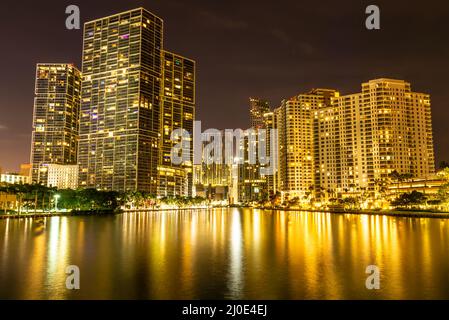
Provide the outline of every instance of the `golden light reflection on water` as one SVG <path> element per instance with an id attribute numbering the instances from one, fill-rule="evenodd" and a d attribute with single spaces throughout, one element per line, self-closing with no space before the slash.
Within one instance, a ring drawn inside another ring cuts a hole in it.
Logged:
<path id="1" fill-rule="evenodd" d="M 127 214 L 109 217 L 54 217 L 42 221 L 29 219 L 0 221 L 0 299 L 221 299 L 406 299 L 449 298 L 449 220 L 419 219 L 361 215 L 334 215 L 327 213 L 318 213 L 228 209 L 210 211 L 156 212 Z M 65 268 L 69 265 L 78 265 L 81 271 L 81 291 L 70 291 L 65 288 Z M 367 265 L 377 265 L 381 271 L 381 291 L 369 291 L 365 287 Z"/>

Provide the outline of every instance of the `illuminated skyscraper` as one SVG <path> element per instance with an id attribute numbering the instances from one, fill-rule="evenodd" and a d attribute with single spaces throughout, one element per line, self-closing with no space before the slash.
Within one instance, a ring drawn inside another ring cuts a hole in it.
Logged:
<path id="1" fill-rule="evenodd" d="M 342 96 L 335 90 L 317 89 L 307 94 L 301 94 L 292 99 L 283 101 L 281 107 L 275 110 L 279 132 L 280 176 L 279 188 L 291 196 L 300 197 L 312 191 L 319 198 L 338 198 L 351 193 L 362 193 L 375 194 L 378 181 L 386 179 L 394 171 L 416 178 L 428 178 L 435 172 L 433 139 L 430 103 L 430 95 L 412 92 L 410 84 L 402 80 L 376 79 L 363 84 L 361 93 Z"/>
<path id="2" fill-rule="evenodd" d="M 279 133 L 279 176 L 280 190 L 286 192 L 293 197 L 302 197 L 307 193 L 314 189 L 314 151 L 315 147 L 314 140 L 314 133 L 313 119 L 314 111 L 325 106 L 330 104 L 330 97 L 337 94 L 334 90 L 321 89 L 314 90 L 306 94 L 301 94 L 290 99 L 282 101 L 281 106 L 275 111 Z"/>
<path id="3" fill-rule="evenodd" d="M 32 181 L 36 183 L 47 184 L 48 164 L 71 165 L 76 164 L 77 160 L 78 137 L 81 79 L 81 74 L 72 64 L 37 64 L 34 109 L 31 155 L 32 173 Z"/>
<path id="4" fill-rule="evenodd" d="M 411 84 L 401 80 L 385 79 L 376 79 L 362 84 L 362 92 L 333 99 L 332 108 L 320 111 L 320 114 L 332 112 L 333 116 L 320 117 L 320 127 L 326 126 L 331 130 L 338 127 L 338 132 L 329 131 L 329 135 L 335 135 L 339 147 L 334 149 L 333 153 L 326 156 L 321 155 L 322 160 L 333 157 L 339 160 L 330 165 L 327 161 L 321 161 L 321 173 L 327 176 L 334 176 L 334 171 L 341 180 L 332 182 L 337 188 L 337 192 L 354 191 L 366 191 L 371 192 L 376 189 L 376 181 L 387 179 L 391 172 L 396 171 L 402 174 L 409 174 L 415 178 L 428 178 L 435 173 L 433 138 L 431 115 L 430 98 L 428 94 L 411 92 Z M 319 148 L 322 153 L 330 150 L 326 145 L 320 144 Z M 323 184 L 328 185 L 328 181 L 321 179 Z"/>
<path id="5" fill-rule="evenodd" d="M 158 170 L 158 194 L 162 196 L 187 196 L 192 194 L 193 178 L 193 167 L 191 162 L 180 165 L 174 165 L 171 160 L 171 151 L 176 143 L 171 141 L 171 135 L 174 130 L 181 129 L 186 129 L 193 137 L 193 123 L 195 116 L 195 63 L 193 60 L 165 51 L 163 53 L 163 84 L 161 120 L 161 143 L 160 164 Z M 190 158 L 193 159 L 193 141 L 190 139 L 191 151 Z"/>
<path id="6" fill-rule="evenodd" d="M 265 127 L 265 123 L 264 114 L 270 112 L 270 107 L 268 102 L 260 99 L 250 98 L 250 115 L 251 127 L 256 129 L 263 128 Z"/>
<path id="7" fill-rule="evenodd" d="M 243 160 L 237 165 L 238 183 L 238 202 L 243 203 L 256 201 L 260 201 L 268 197 L 267 178 L 261 174 L 261 169 L 263 166 L 260 161 L 261 155 L 257 153 L 261 142 L 259 132 L 257 129 L 250 128 L 244 132 L 243 139 L 239 142 L 239 147 L 243 152 Z M 253 156 L 253 161 L 250 160 Z"/>
<path id="8" fill-rule="evenodd" d="M 272 173 L 265 176 L 266 177 L 267 187 L 269 195 L 274 195 L 279 191 L 279 137 L 277 133 L 275 136 L 272 135 L 272 131 L 278 133 L 277 128 L 277 114 L 273 111 L 264 114 L 264 118 L 266 133 L 267 142 L 266 143 L 267 150 L 267 154 L 270 158 L 270 165 L 274 167 Z M 275 141 L 272 141 L 273 136 Z"/>
<path id="9" fill-rule="evenodd" d="M 163 50 L 163 20 L 143 8 L 139 8 L 86 23 L 84 29 L 83 64 L 83 79 L 81 113 L 79 158 L 80 170 L 80 187 L 93 187 L 104 190 L 149 192 L 162 196 L 191 194 L 192 186 L 192 165 L 173 166 L 170 159 L 171 142 L 170 137 L 173 130 L 183 128 L 192 133 L 195 110 L 195 62 Z"/>

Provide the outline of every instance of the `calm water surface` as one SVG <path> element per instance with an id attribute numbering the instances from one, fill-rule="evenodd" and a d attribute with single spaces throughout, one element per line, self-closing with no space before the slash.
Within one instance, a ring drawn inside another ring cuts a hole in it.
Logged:
<path id="1" fill-rule="evenodd" d="M 381 216 L 336 215 L 321 213 L 289 212 L 231 209 L 198 211 L 128 214 L 106 217 L 48 217 L 43 225 L 31 219 L 0 221 L 0 299 L 288 299 L 449 299 L 449 220 L 400 218 Z M 81 291 L 70 291 L 65 288 L 65 268 L 69 265 L 78 265 L 81 272 Z M 377 265 L 381 271 L 381 290 L 369 291 L 365 287 L 367 265 Z"/>

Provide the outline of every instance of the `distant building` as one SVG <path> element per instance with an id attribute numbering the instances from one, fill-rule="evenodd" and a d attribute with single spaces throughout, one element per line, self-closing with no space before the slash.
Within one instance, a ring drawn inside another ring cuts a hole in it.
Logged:
<path id="1" fill-rule="evenodd" d="M 77 163 L 78 134 L 81 79 L 81 75 L 78 69 L 70 64 L 37 64 L 36 79 L 31 153 L 32 175 L 32 182 L 46 185 L 48 176 L 47 167 L 43 164 L 59 164 L 64 165 Z"/>
<path id="2" fill-rule="evenodd" d="M 67 165 L 47 164 L 48 174 L 48 178 L 47 187 L 55 187 L 59 189 L 78 189 L 78 183 L 79 165 Z"/>
<path id="3" fill-rule="evenodd" d="M 23 176 L 17 173 L 5 173 L 0 175 L 0 182 L 11 184 L 30 184 L 31 182 L 31 178 L 28 176 Z"/>
<path id="4" fill-rule="evenodd" d="M 264 114 L 264 120 L 267 137 L 266 145 L 267 147 L 267 154 L 270 158 L 270 166 L 273 166 L 273 173 L 265 176 L 267 185 L 267 190 L 269 195 L 274 195 L 279 192 L 279 181 L 280 177 L 279 168 L 279 138 L 277 128 L 277 115 L 273 110 Z M 275 139 L 274 141 L 270 140 L 273 138 L 272 131 L 275 130 L 276 134 L 274 137 Z M 273 146 L 275 150 L 271 150 Z"/>
<path id="5" fill-rule="evenodd" d="M 23 176 L 27 176 L 31 177 L 32 169 L 32 164 L 22 164 L 21 163 L 20 170 L 19 174 Z"/>
<path id="6" fill-rule="evenodd" d="M 222 144 L 221 163 L 214 162 L 210 163 L 206 160 L 207 155 L 203 152 L 203 160 L 202 164 L 194 166 L 194 195 L 206 198 L 212 201 L 228 201 L 230 195 L 229 193 L 231 185 L 231 165 L 226 163 L 226 150 L 225 146 L 226 138 L 224 131 L 219 133 L 222 140 Z M 205 133 L 202 134 L 205 135 L 207 141 L 203 143 L 203 148 L 215 138 L 215 136 L 209 136 Z"/>
<path id="7" fill-rule="evenodd" d="M 258 150 L 258 144 L 260 143 L 258 131 L 254 129 L 245 131 L 244 139 L 241 142 L 240 148 L 243 148 L 243 161 L 237 165 L 237 170 L 233 172 L 237 174 L 238 196 L 238 202 L 243 203 L 266 200 L 268 196 L 267 180 L 265 176 L 261 174 L 261 170 L 262 166 L 258 157 L 254 161 L 250 161 L 251 153 Z"/>
<path id="8" fill-rule="evenodd" d="M 250 117 L 251 127 L 256 129 L 263 128 L 265 127 L 265 123 L 264 114 L 270 112 L 270 106 L 268 102 L 263 100 L 254 98 L 250 98 Z"/>

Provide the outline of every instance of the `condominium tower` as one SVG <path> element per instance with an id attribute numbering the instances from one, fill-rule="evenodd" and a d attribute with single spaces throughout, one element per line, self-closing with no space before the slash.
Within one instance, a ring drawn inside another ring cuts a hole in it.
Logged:
<path id="1" fill-rule="evenodd" d="M 36 77 L 31 151 L 32 179 L 33 183 L 39 183 L 47 185 L 48 173 L 48 164 L 69 165 L 77 164 L 77 158 L 81 78 L 80 72 L 71 64 L 38 64 L 36 70 Z"/>
<path id="2" fill-rule="evenodd" d="M 186 162 L 181 165 L 174 165 L 171 160 L 171 154 L 172 148 L 181 141 L 172 141 L 171 136 L 173 131 L 179 129 L 185 129 L 188 133 L 193 133 L 193 120 L 195 117 L 195 61 L 170 52 L 163 51 L 163 88 L 161 107 L 161 130 L 162 128 L 160 147 L 161 145 L 160 162 L 158 169 L 158 195 L 163 196 L 187 196 L 192 194 L 193 180 L 193 165 L 191 161 Z M 190 145 L 190 159 L 193 159 L 193 138 L 187 138 Z"/>
<path id="3" fill-rule="evenodd" d="M 168 53 L 163 52 L 163 20 L 143 8 L 139 8 L 86 23 L 84 29 L 82 94 L 79 157 L 80 171 L 80 185 L 84 187 L 93 187 L 104 190 L 127 191 L 141 191 L 165 195 L 177 180 L 159 179 L 167 171 L 163 168 L 167 149 L 165 124 L 168 119 L 174 122 L 168 125 L 168 131 L 180 124 L 180 128 L 190 126 L 180 121 L 186 118 L 193 123 L 194 95 L 190 91 L 195 90 L 187 77 L 194 78 L 191 64 L 183 60 L 181 67 L 168 66 L 164 77 L 164 68 L 171 59 L 175 65 L 178 61 Z M 159 180 L 166 184 L 160 187 Z M 180 85 L 182 92 L 177 91 Z"/>
<path id="4" fill-rule="evenodd" d="M 250 98 L 250 115 L 251 127 L 255 129 L 263 128 L 265 127 L 264 114 L 268 112 L 270 112 L 270 107 L 268 102 L 263 100 L 254 98 Z"/>
<path id="5" fill-rule="evenodd" d="M 402 80 L 378 79 L 362 84 L 362 93 L 341 96 L 336 90 L 318 89 L 282 102 L 281 107 L 276 110 L 279 133 L 280 165 L 280 190 L 296 196 L 303 196 L 310 192 L 314 192 L 321 198 L 340 197 L 345 194 L 355 192 L 376 192 L 379 181 L 389 178 L 390 172 L 408 173 L 417 178 L 428 178 L 435 172 L 432 128 L 430 104 L 430 95 L 412 92 L 410 84 Z"/>
<path id="6" fill-rule="evenodd" d="M 275 110 L 277 121 L 277 125 L 279 132 L 279 185 L 280 190 L 288 192 L 292 197 L 299 197 L 310 191 L 314 188 L 314 169 L 316 165 L 314 161 L 314 150 L 316 149 L 314 137 L 314 126 L 313 117 L 315 111 L 326 106 L 330 105 L 331 98 L 338 95 L 337 91 L 324 89 L 317 89 L 305 94 L 301 94 L 290 99 L 282 101 L 281 106 Z"/>

